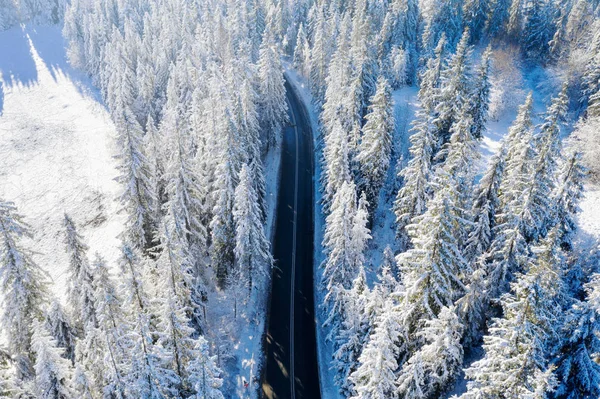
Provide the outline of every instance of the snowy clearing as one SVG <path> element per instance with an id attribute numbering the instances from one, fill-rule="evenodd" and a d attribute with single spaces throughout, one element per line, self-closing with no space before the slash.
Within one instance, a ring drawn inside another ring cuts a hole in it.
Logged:
<path id="1" fill-rule="evenodd" d="M 34 259 L 52 276 L 55 294 L 60 297 L 65 294 L 65 268 L 68 262 L 63 243 L 63 216 L 66 211 L 79 226 L 90 247 L 90 255 L 97 251 L 113 265 L 118 253 L 119 240 L 117 236 L 121 230 L 124 218 L 118 214 L 119 205 L 116 199 L 121 187 L 113 180 L 117 175 L 113 158 L 113 140 L 115 129 L 106 110 L 100 101 L 98 92 L 83 74 L 72 69 L 67 62 L 60 28 L 56 26 L 23 26 L 0 32 L 0 94 L 0 165 L 0 198 L 14 202 L 35 233 L 30 247 L 35 250 Z"/>

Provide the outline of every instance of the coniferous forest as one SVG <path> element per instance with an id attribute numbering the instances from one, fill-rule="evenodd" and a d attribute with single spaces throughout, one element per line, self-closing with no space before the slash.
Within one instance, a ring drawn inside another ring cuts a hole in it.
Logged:
<path id="1" fill-rule="evenodd" d="M 53 207 L 47 223 L 21 210 L 23 200 L 8 183 L 17 170 L 0 162 L 0 398 L 38 399 L 289 398 L 265 389 L 266 343 L 270 340 L 269 325 L 290 322 L 270 317 L 274 277 L 281 269 L 271 250 L 280 206 L 277 190 L 294 183 L 278 179 L 287 129 L 298 126 L 288 98 L 292 86 L 312 124 L 314 148 L 314 263 L 294 266 L 314 270 L 315 329 L 320 391 L 323 399 L 600 399 L 600 25 L 599 0 L 0 0 L 0 136 L 23 130 L 25 142 L 46 140 L 34 135 L 52 127 L 54 116 L 30 109 L 42 121 L 31 129 L 11 110 L 19 93 L 41 85 L 42 77 L 19 83 L 15 35 L 26 35 L 33 61 L 47 59 L 50 45 L 65 54 L 64 74 L 48 64 L 56 86 L 79 74 L 95 94 L 89 94 L 110 127 L 107 167 L 118 196 L 104 195 L 106 218 L 96 222 L 118 225 L 113 235 L 98 236 L 81 213 Z M 60 32 L 61 40 L 36 49 L 36 29 Z M 0 158 L 18 152 L 7 144 L 0 140 Z M 119 243 L 108 249 L 98 243 L 111 238 Z M 41 235 L 52 245 L 39 246 Z"/>

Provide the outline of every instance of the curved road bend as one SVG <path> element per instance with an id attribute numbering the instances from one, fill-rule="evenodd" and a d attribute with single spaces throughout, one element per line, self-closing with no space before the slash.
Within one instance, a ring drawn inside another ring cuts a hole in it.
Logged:
<path id="1" fill-rule="evenodd" d="M 262 387 L 263 396 L 268 399 L 320 399 L 320 394 L 315 334 L 315 325 L 313 291 L 313 152 L 311 128 L 304 108 L 286 80 L 290 124 L 284 130 L 282 146 L 281 176 L 275 233 L 272 245 L 275 264 L 273 275 L 269 323 L 266 341 L 267 362 Z"/>

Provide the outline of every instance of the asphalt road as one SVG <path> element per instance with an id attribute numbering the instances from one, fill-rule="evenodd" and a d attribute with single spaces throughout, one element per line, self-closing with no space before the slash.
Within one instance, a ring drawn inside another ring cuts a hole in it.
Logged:
<path id="1" fill-rule="evenodd" d="M 263 397 L 270 399 L 319 399 L 320 395 L 316 347 L 313 287 L 313 152 L 311 128 L 304 107 L 286 82 L 290 123 L 283 133 L 281 172 L 281 179 L 275 231 L 272 248 L 275 261 L 268 332 L 266 339 L 267 364 L 262 385 Z"/>

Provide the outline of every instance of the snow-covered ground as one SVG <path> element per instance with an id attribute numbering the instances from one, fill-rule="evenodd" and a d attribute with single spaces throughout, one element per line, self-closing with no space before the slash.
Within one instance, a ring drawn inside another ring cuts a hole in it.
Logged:
<path id="1" fill-rule="evenodd" d="M 51 275 L 55 294 L 60 298 L 65 292 L 65 274 L 67 259 L 63 242 L 63 216 L 66 211 L 76 222 L 90 247 L 92 254 L 97 251 L 113 265 L 117 257 L 118 237 L 124 219 L 118 212 L 119 185 L 113 180 L 117 174 L 112 155 L 115 129 L 97 91 L 86 76 L 68 66 L 60 28 L 55 26 L 33 27 L 23 25 L 0 33 L 0 198 L 14 202 L 34 233 L 33 240 L 26 244 L 35 251 L 34 260 Z"/>

